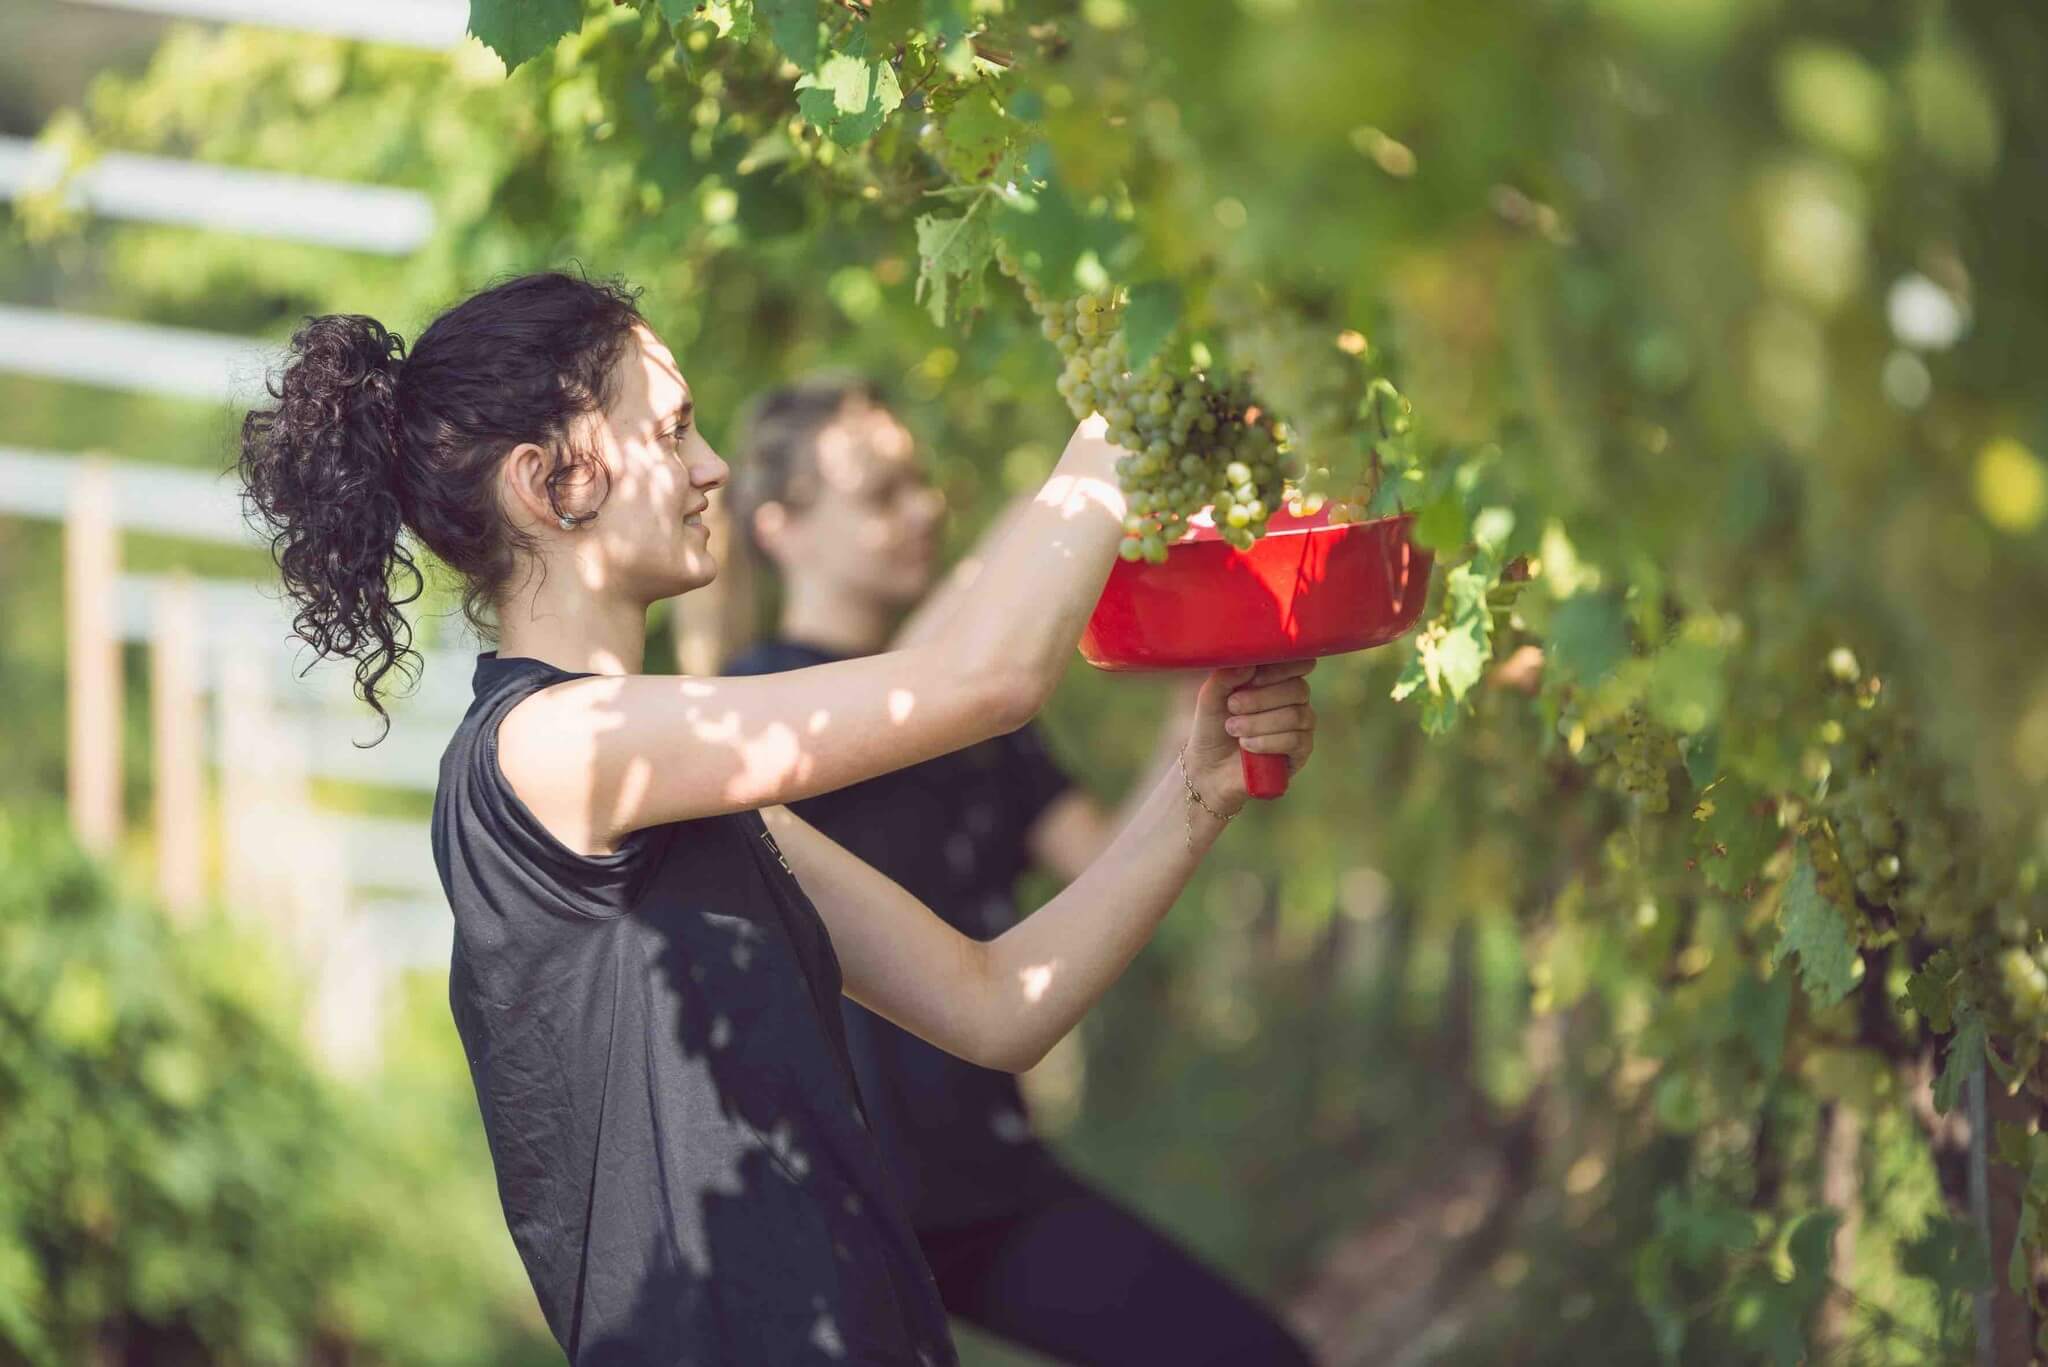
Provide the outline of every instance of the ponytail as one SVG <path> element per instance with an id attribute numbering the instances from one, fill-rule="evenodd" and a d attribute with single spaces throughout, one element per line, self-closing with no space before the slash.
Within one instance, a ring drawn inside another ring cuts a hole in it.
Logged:
<path id="1" fill-rule="evenodd" d="M 243 421 L 238 465 L 247 509 L 266 531 L 285 588 L 297 605 L 294 632 L 323 656 L 354 657 L 356 691 L 389 725 L 380 687 L 394 668 L 416 677 L 417 657 L 411 648 L 411 625 L 401 609 L 419 598 L 425 582 L 401 535 L 405 521 L 400 474 L 405 438 L 400 389 L 404 339 L 361 314 L 310 318 L 293 336 L 286 366 L 267 386 L 275 406 L 249 412 Z"/>

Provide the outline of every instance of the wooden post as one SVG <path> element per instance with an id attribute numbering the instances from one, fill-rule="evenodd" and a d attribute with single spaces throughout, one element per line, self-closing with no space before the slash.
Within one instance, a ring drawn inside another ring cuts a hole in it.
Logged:
<path id="1" fill-rule="evenodd" d="M 72 826 L 82 846 L 99 855 L 111 854 L 119 841 L 121 824 L 121 665 L 116 602 L 119 551 L 113 479 L 103 462 L 88 459 L 75 473 L 70 489 L 64 536 L 67 651 L 68 797 Z"/>
<path id="2" fill-rule="evenodd" d="M 189 577 L 178 573 L 157 589 L 151 623 L 151 696 L 158 893 L 169 911 L 179 921 L 189 921 L 205 897 L 205 773 L 202 700 L 203 628 L 195 591 Z"/>
<path id="3" fill-rule="evenodd" d="M 275 646 L 258 635 L 247 633 L 214 638 L 218 679 L 214 697 L 222 795 L 222 817 L 226 899 L 230 913 L 239 917 L 258 915 L 289 944 L 300 920 L 292 895 L 296 865 L 305 855 L 296 845 L 299 814 L 307 804 L 304 738 L 279 715 L 272 684 L 279 667 Z"/>

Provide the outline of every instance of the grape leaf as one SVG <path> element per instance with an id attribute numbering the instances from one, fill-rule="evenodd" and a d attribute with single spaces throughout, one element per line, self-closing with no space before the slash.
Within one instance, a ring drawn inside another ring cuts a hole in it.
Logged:
<path id="1" fill-rule="evenodd" d="M 2034 1256 L 2041 1246 L 2041 1209 L 2039 1189 L 2029 1187 L 2007 1265 L 2007 1284 L 2012 1291 L 2023 1296 L 2032 1296 Z"/>
<path id="2" fill-rule="evenodd" d="M 995 173 L 1009 144 L 1012 123 L 997 103 L 990 86 L 981 83 L 943 109 L 944 118 L 940 125 L 942 144 L 940 160 L 955 177 L 970 183 L 989 179 Z"/>
<path id="3" fill-rule="evenodd" d="M 963 307 L 966 293 L 974 288 L 993 252 L 992 236 L 987 220 L 972 211 L 957 217 L 923 215 L 915 221 L 921 265 L 916 285 L 916 298 L 927 306 L 935 323 L 942 326 L 946 323 L 955 277 L 963 278 Z"/>
<path id="4" fill-rule="evenodd" d="M 1581 593 L 1566 599 L 1553 614 L 1550 638 L 1552 666 L 1589 688 L 1603 682 L 1630 652 L 1621 601 L 1611 594 Z"/>
<path id="5" fill-rule="evenodd" d="M 659 0 L 659 8 L 664 20 L 672 26 L 683 23 L 695 14 L 697 9 L 697 0 Z"/>
<path id="6" fill-rule="evenodd" d="M 1953 950 L 1943 949 L 1931 956 L 1906 982 L 1907 1001 L 1933 1031 L 1947 1034 L 1953 1027 L 1957 967 Z"/>
<path id="7" fill-rule="evenodd" d="M 467 30 L 503 59 L 508 73 L 528 61 L 547 52 L 561 37 L 578 29 L 583 19 L 577 0 L 471 0 Z"/>
<path id="8" fill-rule="evenodd" d="M 817 0 L 756 0 L 755 8 L 766 20 L 775 43 L 796 66 L 807 72 L 816 65 L 821 48 L 819 33 L 820 22 Z"/>
<path id="9" fill-rule="evenodd" d="M 1448 491 L 1426 505 L 1417 513 L 1410 532 L 1411 540 L 1421 548 L 1439 553 L 1454 553 L 1464 545 L 1469 532 L 1469 524 L 1461 495 L 1455 491 Z"/>
<path id="10" fill-rule="evenodd" d="M 924 0 L 872 0 L 866 25 L 869 50 L 886 55 L 907 41 L 911 32 L 924 21 Z"/>
<path id="11" fill-rule="evenodd" d="M 1790 973 L 1778 972 L 1766 981 L 1751 972 L 1745 972 L 1730 995 L 1729 1006 L 1734 1015 L 1737 1031 L 1755 1052 L 1762 1073 L 1767 1078 L 1776 1076 L 1781 1063 L 1792 998 Z"/>
<path id="12" fill-rule="evenodd" d="M 1696 1268 L 1705 1266 L 1725 1252 L 1739 1252 L 1753 1246 L 1757 1237 L 1754 1224 L 1745 1211 L 1706 1192 L 1684 1192 L 1668 1187 L 1658 1194 L 1655 1205 L 1657 1235 L 1681 1265 Z"/>
<path id="13" fill-rule="evenodd" d="M 1103 260 L 1111 259 L 1122 232 L 1100 215 L 1083 214 L 1056 182 L 1048 181 L 1033 191 L 1006 194 L 994 231 L 1011 245 L 1020 257 L 1037 259 L 1037 278 L 1048 293 L 1065 293 L 1073 287 L 1075 267 L 1084 253 L 1092 250 Z M 1042 144 L 1027 159 L 1029 163 L 1045 166 Z"/>
<path id="14" fill-rule="evenodd" d="M 1900 1266 L 1908 1275 L 1929 1281 L 1946 1294 L 1969 1292 L 1987 1288 L 1991 1280 L 1989 1260 L 1982 1241 L 1973 1226 L 1938 1214 L 1930 1218 L 1919 1236 L 1900 1245 Z"/>
<path id="15" fill-rule="evenodd" d="M 1155 355 L 1178 323 L 1181 309 L 1181 296 L 1178 286 L 1169 281 L 1155 281 L 1133 285 L 1124 315 L 1123 330 L 1132 369 L 1140 368 Z"/>
<path id="16" fill-rule="evenodd" d="M 722 35 L 737 43 L 743 44 L 751 40 L 756 25 L 753 0 L 713 0 L 707 11 L 708 16 L 719 26 Z"/>
<path id="17" fill-rule="evenodd" d="M 1723 652 L 1716 646 L 1697 641 L 1680 640 L 1659 651 L 1653 662 L 1647 702 L 1651 715 L 1682 733 L 1695 733 L 1718 719 L 1724 705 L 1726 688 L 1723 676 Z"/>
<path id="18" fill-rule="evenodd" d="M 1820 892 L 1813 865 L 1803 849 L 1796 869 L 1784 890 L 1781 908 L 1782 937 L 1774 954 L 1774 962 L 1782 962 L 1789 954 L 1798 953 L 1801 982 L 1816 1005 L 1826 1008 L 1842 1000 L 1854 985 L 1855 948 L 1842 912 Z"/>
<path id="19" fill-rule="evenodd" d="M 1759 811 L 1759 793 L 1738 779 L 1722 778 L 1708 787 L 1694 811 L 1693 842 L 1699 869 L 1710 886 L 1729 893 L 1739 893 L 1759 871 L 1779 840 L 1777 823 L 1768 810 Z"/>
<path id="20" fill-rule="evenodd" d="M 1958 1027 L 1948 1046 L 1942 1071 L 1933 1088 L 1933 1098 L 1937 1111 L 1945 1114 L 1954 1108 L 1960 1098 L 1961 1090 L 1966 1080 L 1981 1068 L 1985 1060 L 1986 1030 L 1981 1017 L 1972 1012 L 1960 1020 Z"/>
<path id="21" fill-rule="evenodd" d="M 842 146 L 857 146 L 878 132 L 886 116 L 902 104 L 902 93 L 893 68 L 887 61 L 874 63 L 840 52 L 828 58 L 816 71 L 804 75 L 796 83 L 799 110 L 807 120 L 824 130 Z"/>
<path id="22" fill-rule="evenodd" d="M 1709 728 L 1696 734 L 1679 737 L 1679 743 L 1686 771 L 1695 788 L 1703 790 L 1710 784 L 1717 770 L 1720 746 L 1720 734 L 1718 728 Z"/>
<path id="23" fill-rule="evenodd" d="M 1491 634 L 1492 618 L 1486 604 L 1487 593 L 1499 582 L 1499 567 L 1491 552 L 1482 552 L 1447 575 L 1445 603 L 1440 618 L 1416 637 L 1414 653 L 1394 685 L 1391 696 L 1397 702 L 1423 691 L 1423 730 L 1435 736 L 1447 732 L 1456 720 L 1463 697 L 1481 679 L 1492 652 Z"/>

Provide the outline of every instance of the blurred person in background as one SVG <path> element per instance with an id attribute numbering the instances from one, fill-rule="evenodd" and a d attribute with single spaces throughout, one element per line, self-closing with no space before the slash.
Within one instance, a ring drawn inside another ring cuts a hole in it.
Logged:
<path id="1" fill-rule="evenodd" d="M 433 853 L 456 922 L 449 988 L 510 1230 L 551 1330 L 575 1364 L 949 1364 L 958 1361 L 935 1284 L 862 1108 L 838 1004 L 842 991 L 946 1050 L 995 1069 L 1032 1067 L 1139 952 L 1223 827 L 1245 801 L 1239 746 L 1303 761 L 1313 748 L 1305 663 L 1211 674 L 1183 747 L 1081 879 L 992 942 L 970 938 L 783 806 L 1013 732 L 1042 706 L 1070 657 L 1121 540 L 1124 504 L 1100 418 L 1085 421 L 955 612 L 920 645 L 766 677 L 722 679 L 644 673 L 649 607 L 711 584 L 719 571 L 701 515 L 730 472 L 700 432 L 691 387 L 624 287 L 551 272 L 498 283 L 441 313 L 412 345 L 361 314 L 309 318 L 241 434 L 239 476 L 297 610 L 296 633 L 323 655 L 355 659 L 358 691 L 381 716 L 394 671 L 405 677 L 423 551 L 459 576 L 471 620 L 499 643 L 477 659 L 473 703 L 443 752 L 432 824 Z"/>
<path id="2" fill-rule="evenodd" d="M 948 1311 L 978 1327 L 1067 1364 L 1305 1364 L 1307 1354 L 1268 1311 L 1147 1221 L 1065 1168 L 1034 1133 L 1015 1076 L 952 1056 L 850 1000 L 841 1004 L 861 1094 Z M 811 668 L 923 644 L 945 631 L 954 614 L 983 611 L 973 585 L 1027 499 L 1006 509 L 976 548 L 934 590 L 944 498 L 927 474 L 910 433 L 870 382 L 823 376 L 763 394 L 747 408 L 730 495 L 730 547 L 771 564 L 781 593 L 775 630 L 726 663 L 727 674 L 758 675 Z M 805 821 L 903 886 L 969 938 L 987 942 L 1017 924 L 1014 883 L 1030 867 L 1073 881 L 1107 848 L 1128 812 L 1112 812 L 1059 769 L 1035 723 L 975 745 L 791 804 Z M 1170 762 L 1188 735 L 1200 676 L 1175 679 L 1148 772 Z"/>

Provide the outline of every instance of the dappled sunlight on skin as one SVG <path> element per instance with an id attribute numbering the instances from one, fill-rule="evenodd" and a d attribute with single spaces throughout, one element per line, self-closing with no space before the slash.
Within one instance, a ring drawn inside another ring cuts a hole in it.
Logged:
<path id="1" fill-rule="evenodd" d="M 653 601 L 711 582 L 719 568 L 685 518 L 704 509 L 709 494 L 693 484 L 690 467 L 669 444 L 679 418 L 694 414 L 694 398 L 671 353 L 650 330 L 636 328 L 633 354 L 622 363 L 620 390 L 607 414 L 591 421 L 581 440 L 602 459 L 604 474 L 569 484 L 572 506 L 598 513 L 591 523 L 569 533 L 579 581 L 592 594 L 614 589 Z"/>
<path id="2" fill-rule="evenodd" d="M 1060 961 L 1056 959 L 1046 963 L 1031 965 L 1020 970 L 1017 976 L 1025 1001 L 1032 1004 L 1038 1003 L 1050 989 L 1060 968 Z"/>
<path id="3" fill-rule="evenodd" d="M 723 755 L 731 767 L 718 786 L 724 800 L 740 808 L 764 805 L 794 784 L 810 783 L 816 773 L 818 745 L 830 736 L 836 721 L 830 709 L 814 708 L 800 728 L 780 721 L 749 726 L 739 709 L 720 704 L 732 685 L 720 679 L 677 677 L 672 681 L 685 703 L 681 716 L 692 740 Z M 656 779 L 656 756 L 636 753 L 607 781 L 590 791 L 581 805 L 586 830 L 594 832 L 624 828 L 627 814 L 641 810 Z M 623 694 L 628 685 L 624 677 L 596 677 L 579 684 L 580 707 L 594 724 L 578 729 L 589 737 L 584 758 L 594 778 L 602 773 L 595 761 L 600 735 L 625 726 Z M 887 690 L 884 701 L 887 725 L 901 726 L 909 722 L 920 704 L 916 690 L 898 687 Z"/>
<path id="4" fill-rule="evenodd" d="M 1040 505 L 1054 507 L 1068 520 L 1085 515 L 1093 510 L 1105 511 L 1120 519 L 1125 513 L 1125 500 L 1123 494 L 1114 484 L 1098 479 L 1056 474 L 1046 482 L 1036 500 Z"/>

